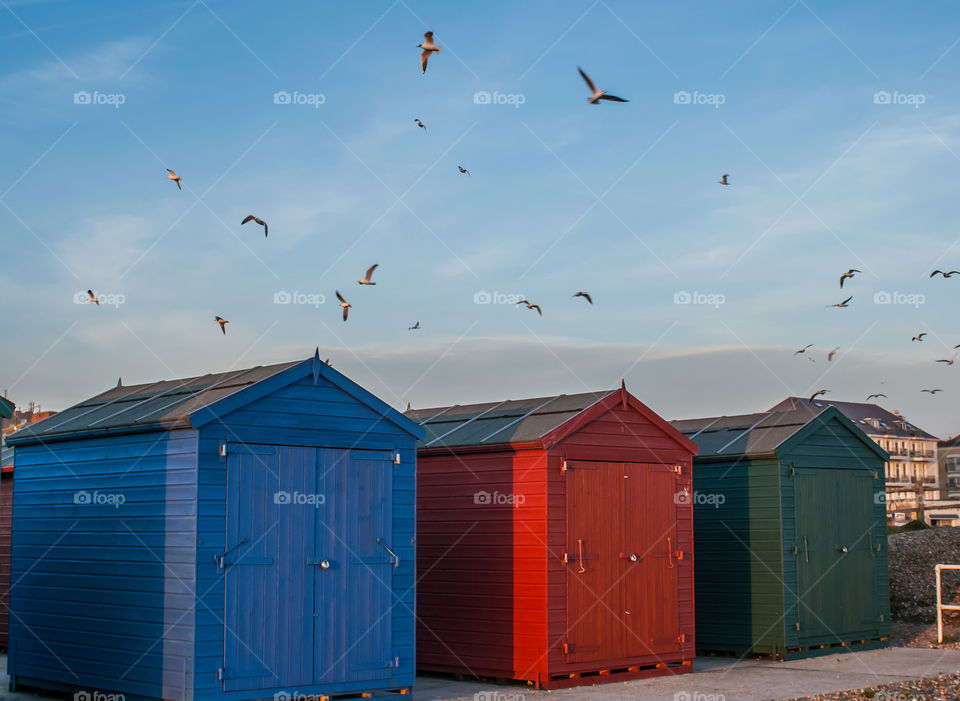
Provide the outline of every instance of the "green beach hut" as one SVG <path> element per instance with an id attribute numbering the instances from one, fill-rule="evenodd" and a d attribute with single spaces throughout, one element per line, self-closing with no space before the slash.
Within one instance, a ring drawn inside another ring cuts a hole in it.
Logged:
<path id="1" fill-rule="evenodd" d="M 694 509 L 696 638 L 698 651 L 798 657 L 885 646 L 890 624 L 888 590 L 884 465 L 889 456 L 834 407 L 827 406 L 786 411 L 674 421 L 672 425 L 700 446 L 693 463 L 693 493 L 677 496 L 692 501 Z"/>

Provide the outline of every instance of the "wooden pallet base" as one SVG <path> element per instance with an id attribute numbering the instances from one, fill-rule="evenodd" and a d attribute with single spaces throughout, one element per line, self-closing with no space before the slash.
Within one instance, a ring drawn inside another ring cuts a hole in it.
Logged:
<path id="1" fill-rule="evenodd" d="M 667 664 L 663 663 L 646 666 L 637 666 L 573 673 L 565 675 L 553 675 L 548 679 L 534 685 L 542 689 L 550 690 L 606 683 L 620 682 L 662 676 L 670 676 L 690 673 L 692 669 L 692 660 L 684 660 L 680 662 Z"/>
<path id="2" fill-rule="evenodd" d="M 751 649 L 730 650 L 698 649 L 698 654 L 705 655 L 735 656 L 785 660 L 802 659 L 841 653 L 876 649 L 889 647 L 889 642 L 887 637 L 872 639 L 862 639 L 842 642 L 813 645 L 774 651 L 755 650 Z"/>
<path id="3" fill-rule="evenodd" d="M 342 701 L 352 699 L 361 699 L 380 698 L 388 696 L 403 695 L 408 695 L 411 691 L 410 687 L 386 690 L 374 692 L 345 692 L 337 694 L 310 696 L 317 701 Z"/>

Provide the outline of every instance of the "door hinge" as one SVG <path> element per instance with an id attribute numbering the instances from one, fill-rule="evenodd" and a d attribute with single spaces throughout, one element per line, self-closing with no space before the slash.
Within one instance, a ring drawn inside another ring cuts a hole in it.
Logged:
<path id="1" fill-rule="evenodd" d="M 800 625 L 799 621 L 798 621 L 794 623 L 794 627 L 797 632 L 801 631 L 800 630 Z"/>
<path id="2" fill-rule="evenodd" d="M 227 455 L 227 441 L 225 440 L 220 444 L 219 453 L 220 457 L 226 457 Z"/>
<path id="3" fill-rule="evenodd" d="M 401 464 L 401 456 L 399 450 L 395 450 L 394 453 L 394 458 L 393 463 L 397 465 Z"/>
<path id="4" fill-rule="evenodd" d="M 681 644 L 685 643 L 686 642 L 685 637 L 685 633 L 680 633 L 677 638 L 677 642 Z"/>
<path id="5" fill-rule="evenodd" d="M 395 655 L 388 663 L 386 667 L 394 669 L 399 669 L 400 665 L 400 657 Z"/>
<path id="6" fill-rule="evenodd" d="M 682 474 L 682 465 L 678 464 L 671 466 L 672 471 L 678 476 Z"/>
<path id="7" fill-rule="evenodd" d="M 791 466 L 788 471 L 788 476 L 792 478 L 796 476 L 796 472 L 795 468 Z"/>
<path id="8" fill-rule="evenodd" d="M 573 650 L 573 646 L 567 642 L 563 642 L 561 645 L 561 650 L 562 654 L 567 655 L 571 654 L 572 650 Z"/>
<path id="9" fill-rule="evenodd" d="M 220 667 L 217 671 L 217 680 L 221 681 L 232 678 L 227 669 Z"/>
<path id="10" fill-rule="evenodd" d="M 567 472 L 569 468 L 568 466 L 568 462 L 565 457 L 562 459 L 561 470 L 560 468 L 561 474 L 562 474 Z"/>
<path id="11" fill-rule="evenodd" d="M 881 623 L 884 622 L 885 618 L 885 615 L 883 614 L 881 614 L 879 618 L 879 619 Z"/>

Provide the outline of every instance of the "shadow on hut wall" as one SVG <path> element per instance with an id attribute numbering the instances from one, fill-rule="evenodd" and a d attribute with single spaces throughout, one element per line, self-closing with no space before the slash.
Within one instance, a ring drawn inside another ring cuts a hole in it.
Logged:
<path id="1" fill-rule="evenodd" d="M 195 510 L 196 438 L 192 431 L 171 431 L 17 446 L 13 507 L 10 673 L 17 689 L 35 687 L 177 699 L 188 697 L 195 584 L 193 552 Z"/>
<path id="2" fill-rule="evenodd" d="M 470 456 L 469 465 L 454 456 L 447 460 L 421 461 L 418 470 L 417 550 L 418 570 L 418 610 L 417 645 L 418 659 L 430 659 L 430 671 L 463 674 L 465 670 L 477 676 L 503 676 L 503 670 L 515 668 L 514 650 L 515 630 L 523 634 L 515 614 L 517 603 L 514 581 L 514 567 L 535 566 L 528 557 L 525 562 L 515 560 L 514 523 L 517 514 L 512 452 Z"/>
<path id="3" fill-rule="evenodd" d="M 751 480 L 750 460 L 741 460 L 732 466 L 728 463 L 697 465 L 694 472 L 694 500 L 696 634 L 698 650 L 739 653 L 749 650 L 763 637 L 773 631 L 754 630 L 752 605 L 776 604 L 761 597 L 765 572 L 757 556 L 757 548 L 779 547 L 779 533 L 759 533 L 749 506 L 751 490 L 764 489 L 765 485 Z"/>

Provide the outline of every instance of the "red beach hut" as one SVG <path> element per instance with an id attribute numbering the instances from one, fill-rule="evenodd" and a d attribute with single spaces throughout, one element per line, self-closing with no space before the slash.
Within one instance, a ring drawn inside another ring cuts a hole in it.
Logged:
<path id="1" fill-rule="evenodd" d="M 691 490 L 691 463 L 697 446 L 622 387 L 612 391 L 407 411 L 427 432 L 418 447 L 417 478 L 418 611 L 417 664 L 420 671 L 522 680 L 547 689 L 688 672 L 694 653 L 694 611 Z"/>

